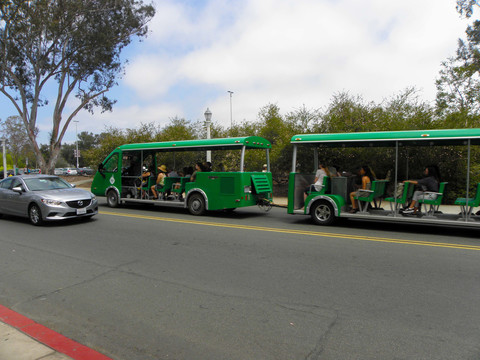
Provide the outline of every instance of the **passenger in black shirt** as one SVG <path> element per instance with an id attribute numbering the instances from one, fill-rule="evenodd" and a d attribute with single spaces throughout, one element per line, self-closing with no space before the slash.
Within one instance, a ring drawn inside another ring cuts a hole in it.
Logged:
<path id="1" fill-rule="evenodd" d="M 414 192 L 413 196 L 412 201 L 409 207 L 403 211 L 403 214 L 416 214 L 418 210 L 417 202 L 421 198 L 429 200 L 435 200 L 439 195 L 435 194 L 439 189 L 439 182 L 440 182 L 438 169 L 434 166 L 429 166 L 424 169 L 424 178 L 417 180 L 407 180 L 403 182 L 409 182 L 416 185 L 421 189 Z"/>

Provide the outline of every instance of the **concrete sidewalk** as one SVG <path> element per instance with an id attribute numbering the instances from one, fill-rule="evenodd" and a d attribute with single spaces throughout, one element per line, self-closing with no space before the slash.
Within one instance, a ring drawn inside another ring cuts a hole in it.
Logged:
<path id="1" fill-rule="evenodd" d="M 34 339 L 13 327 L 2 322 L 0 322 L 0 360 L 71 360 L 73 359 L 49 347 Z"/>

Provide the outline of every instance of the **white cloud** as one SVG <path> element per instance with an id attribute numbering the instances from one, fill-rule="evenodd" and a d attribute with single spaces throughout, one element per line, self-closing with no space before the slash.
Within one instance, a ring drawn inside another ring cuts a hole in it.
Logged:
<path id="1" fill-rule="evenodd" d="M 440 63 L 455 53 L 458 38 L 463 37 L 467 22 L 459 17 L 452 0 L 409 0 L 397 1 L 373 0 L 221 0 L 189 1 L 155 0 L 157 14 L 150 24 L 151 34 L 144 42 L 129 45 L 130 63 L 125 77 L 114 91 L 120 95 L 112 113 L 91 115 L 85 112 L 79 113 L 79 128 L 100 133 L 106 123 L 121 127 L 136 127 L 142 122 L 158 121 L 168 122 L 169 118 L 179 116 L 194 120 L 201 119 L 207 106 L 213 113 L 213 120 L 225 125 L 230 125 L 230 104 L 228 90 L 233 90 L 233 116 L 235 121 L 254 120 L 260 108 L 270 103 L 277 103 L 284 113 L 305 105 L 309 108 L 319 108 L 327 105 L 333 94 L 340 91 L 361 95 L 367 100 L 378 101 L 395 94 L 410 86 L 423 90 L 423 99 L 430 101 L 435 99 L 434 82 L 440 68 Z"/>

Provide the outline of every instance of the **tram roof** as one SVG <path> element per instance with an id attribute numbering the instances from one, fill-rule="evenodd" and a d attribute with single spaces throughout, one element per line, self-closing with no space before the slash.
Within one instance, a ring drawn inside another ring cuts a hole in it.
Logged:
<path id="1" fill-rule="evenodd" d="M 339 147 L 340 146 L 392 146 L 398 141 L 400 145 L 415 145 L 419 146 L 438 145 L 467 145 L 466 141 L 470 139 L 472 144 L 480 144 L 480 128 L 471 128 L 467 129 L 447 129 L 425 130 L 369 132 L 333 133 L 311 134 L 304 134 L 294 135 L 291 139 L 291 143 L 296 144 L 313 144 Z"/>
<path id="2" fill-rule="evenodd" d="M 250 136 L 248 137 L 218 138 L 212 139 L 185 140 L 161 142 L 141 143 L 128 144 L 120 146 L 119 149 L 124 150 L 153 150 L 168 151 L 175 150 L 173 151 L 190 150 L 223 150 L 241 148 L 244 146 L 249 149 L 271 149 L 271 143 L 264 138 L 255 136 Z"/>

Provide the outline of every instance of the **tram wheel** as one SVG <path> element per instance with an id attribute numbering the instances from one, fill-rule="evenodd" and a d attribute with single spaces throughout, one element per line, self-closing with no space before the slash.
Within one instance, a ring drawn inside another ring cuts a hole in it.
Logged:
<path id="1" fill-rule="evenodd" d="M 188 200 L 188 208 L 189 212 L 193 215 L 201 215 L 205 214 L 206 210 L 205 201 L 202 195 L 197 193 L 192 195 L 191 195 Z"/>
<path id="2" fill-rule="evenodd" d="M 330 202 L 326 201 L 316 201 L 312 206 L 310 210 L 311 217 L 315 224 L 320 225 L 329 225 L 333 223 L 336 219 L 333 206 Z"/>
<path id="3" fill-rule="evenodd" d="M 109 190 L 107 194 L 107 203 L 109 207 L 114 208 L 118 207 L 119 205 L 119 198 L 117 192 L 114 190 Z"/>

